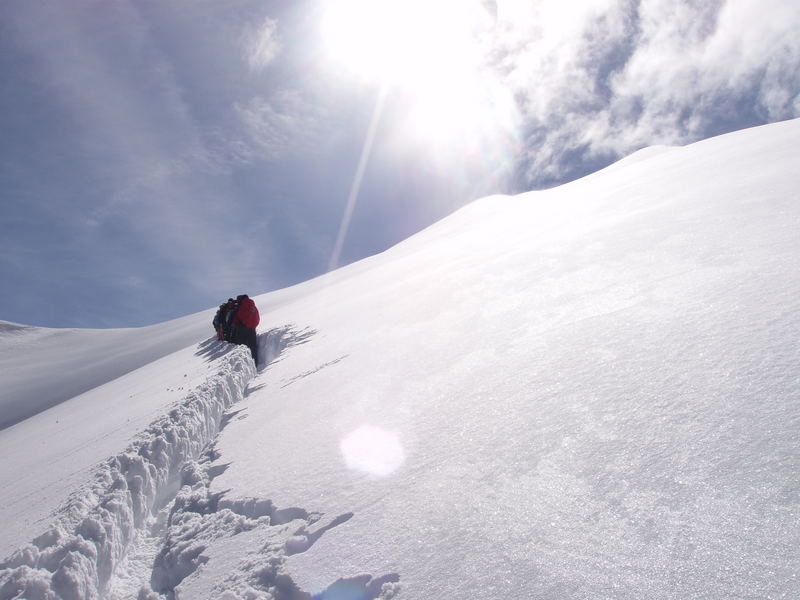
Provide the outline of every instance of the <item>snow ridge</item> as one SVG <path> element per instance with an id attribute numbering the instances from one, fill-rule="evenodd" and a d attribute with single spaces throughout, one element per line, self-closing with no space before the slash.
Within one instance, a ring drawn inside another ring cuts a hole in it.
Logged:
<path id="1" fill-rule="evenodd" d="M 32 600 L 92 600 L 101 596 L 136 531 L 144 527 L 163 506 L 174 498 L 182 482 L 181 471 L 187 462 L 196 459 L 217 435 L 226 410 L 244 397 L 248 383 L 257 372 L 247 348 L 235 347 L 221 357 L 218 371 L 184 398 L 163 417 L 154 422 L 123 452 L 109 459 L 99 467 L 93 483 L 70 498 L 55 524 L 31 544 L 17 551 L 4 563 L 0 564 L 0 599 L 25 598 Z"/>

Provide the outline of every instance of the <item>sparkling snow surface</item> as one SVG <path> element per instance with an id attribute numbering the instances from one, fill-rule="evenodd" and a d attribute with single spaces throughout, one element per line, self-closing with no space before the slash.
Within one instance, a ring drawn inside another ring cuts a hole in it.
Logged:
<path id="1" fill-rule="evenodd" d="M 305 284 L 255 299 L 262 312 L 262 368 L 250 381 L 246 354 L 208 341 L 210 312 L 188 318 L 200 342 L 0 432 L 2 484 L 3 551 L 10 555 L 0 576 L 0 598 L 63 598 L 299 599 L 352 600 L 365 598 L 708 599 L 800 598 L 800 270 L 800 119 L 723 136 L 681 148 L 648 148 L 590 177 L 547 191 L 480 200 L 388 251 Z M 151 492 L 136 494 L 139 484 L 122 466 L 139 456 Z M 180 453 L 173 448 L 199 418 L 202 436 Z M 104 511 L 76 501 L 87 484 Z M 42 362 L 37 366 L 47 379 L 65 376 Z M 58 531 L 23 547 L 55 521 Z M 65 508 L 37 498 L 50 489 Z M 5 529 L 9 519 L 28 523 L 22 528 Z M 0 340 L 7 349 L 15 341 L 7 331 Z"/>

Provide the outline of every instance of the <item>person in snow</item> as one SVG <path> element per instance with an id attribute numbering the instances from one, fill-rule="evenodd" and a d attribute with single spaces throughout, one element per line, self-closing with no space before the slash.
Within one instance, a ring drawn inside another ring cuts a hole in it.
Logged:
<path id="1" fill-rule="evenodd" d="M 233 321 L 237 308 L 236 302 L 233 298 L 229 298 L 226 305 L 226 309 L 225 318 L 222 325 L 223 327 L 223 337 L 222 339 L 229 342 L 232 341 L 233 331 Z"/>
<path id="2" fill-rule="evenodd" d="M 220 341 L 224 339 L 223 336 L 224 326 L 227 310 L 227 304 L 220 304 L 218 310 L 216 313 L 212 322 L 213 327 L 217 334 L 217 340 Z"/>
<path id="3" fill-rule="evenodd" d="M 233 343 L 246 345 L 250 348 L 253 359 L 257 364 L 257 338 L 256 329 L 260 321 L 260 316 L 257 308 L 253 300 L 248 295 L 244 294 L 237 297 L 237 301 L 238 307 L 233 318 L 233 337 L 231 340 Z"/>

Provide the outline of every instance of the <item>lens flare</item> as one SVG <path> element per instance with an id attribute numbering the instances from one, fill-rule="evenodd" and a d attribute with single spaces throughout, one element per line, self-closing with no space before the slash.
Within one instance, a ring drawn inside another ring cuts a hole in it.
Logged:
<path id="1" fill-rule="evenodd" d="M 381 428 L 369 425 L 364 425 L 354 431 L 342 440 L 340 447 L 346 465 L 350 469 L 382 477 L 389 475 L 400 467 L 405 461 L 405 454 L 398 434 Z"/>

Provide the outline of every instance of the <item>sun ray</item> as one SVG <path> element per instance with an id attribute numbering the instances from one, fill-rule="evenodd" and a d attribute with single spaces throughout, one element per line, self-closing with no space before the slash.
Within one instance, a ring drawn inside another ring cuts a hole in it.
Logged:
<path id="1" fill-rule="evenodd" d="M 355 207 L 362 182 L 384 106 L 387 92 L 387 87 L 383 86 L 380 91 L 375 105 L 368 130 L 363 145 L 357 168 L 351 186 L 334 247 L 329 263 L 328 270 L 332 271 L 338 267 L 341 254 Z"/>

